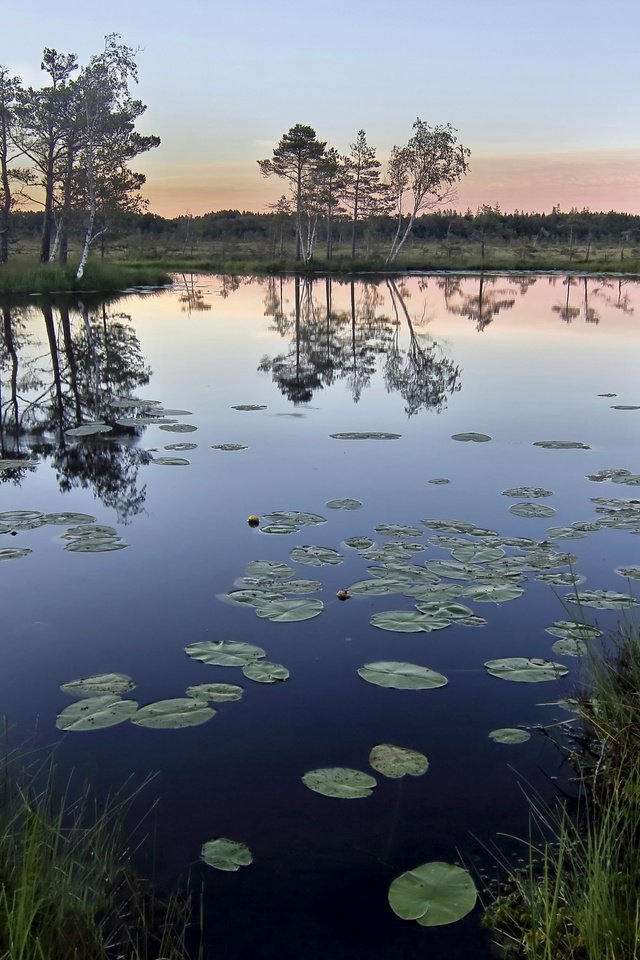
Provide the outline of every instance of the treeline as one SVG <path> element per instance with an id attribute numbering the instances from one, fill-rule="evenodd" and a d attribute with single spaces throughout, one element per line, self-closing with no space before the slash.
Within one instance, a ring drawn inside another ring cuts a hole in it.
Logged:
<path id="1" fill-rule="evenodd" d="M 91 246 L 119 212 L 138 213 L 145 207 L 139 192 L 146 178 L 128 168 L 134 157 L 160 144 L 159 137 L 139 135 L 134 126 L 147 107 L 132 96 L 130 86 L 137 81 L 136 51 L 120 43 L 117 33 L 105 37 L 104 48 L 81 67 L 74 53 L 62 54 L 51 48 L 44 49 L 41 67 L 47 79 L 41 88 L 25 87 L 19 77 L 12 77 L 5 66 L 0 65 L 0 263 L 8 262 L 13 231 L 31 222 L 17 212 L 20 204 L 39 205 L 39 262 L 67 262 L 70 233 L 79 236 L 81 251 L 77 277 L 81 277 Z"/>

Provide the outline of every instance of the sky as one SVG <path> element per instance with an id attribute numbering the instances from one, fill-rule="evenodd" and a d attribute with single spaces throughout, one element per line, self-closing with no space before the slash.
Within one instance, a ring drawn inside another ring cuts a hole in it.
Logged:
<path id="1" fill-rule="evenodd" d="M 318 137 L 345 154 L 361 128 L 383 163 L 394 145 L 406 144 L 417 116 L 431 125 L 450 123 L 471 153 L 470 171 L 459 185 L 455 206 L 460 210 L 498 203 L 503 210 L 613 209 L 640 214 L 640 126 L 637 40 L 640 29 L 640 0 L 322 0 L 321 4 L 295 0 L 118 0 L 92 5 L 70 0 L 27 0 L 5 5 L 0 40 L 0 62 L 30 86 L 45 83 L 40 64 L 44 47 L 77 54 L 81 63 L 102 49 L 105 35 L 118 32 L 122 42 L 138 50 L 139 83 L 135 93 L 148 107 L 137 129 L 161 136 L 161 146 L 131 164 L 148 177 L 144 192 L 150 211 L 167 217 L 222 209 L 265 210 L 284 192 L 281 181 L 262 178 L 256 160 L 269 157 L 283 134 L 297 122 L 314 127 Z"/>

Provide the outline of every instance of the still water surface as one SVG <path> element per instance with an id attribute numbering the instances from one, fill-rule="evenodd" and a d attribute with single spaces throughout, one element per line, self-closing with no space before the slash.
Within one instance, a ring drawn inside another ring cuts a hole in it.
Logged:
<path id="1" fill-rule="evenodd" d="M 639 530 L 603 527 L 579 539 L 553 539 L 546 530 L 599 518 L 593 496 L 634 500 L 634 486 L 586 478 L 616 467 L 640 474 L 640 408 L 640 391 L 637 380 L 639 284 L 562 278 L 410 278 L 394 284 L 334 284 L 181 276 L 172 290 L 127 293 L 115 302 L 5 304 L 3 311 L 1 386 L 3 459 L 28 458 L 32 465 L 0 471 L 0 511 L 83 512 L 114 528 L 128 547 L 111 552 L 80 553 L 67 550 L 66 525 L 6 526 L 0 546 L 32 551 L 0 565 L 3 600 L 1 699 L 3 714 L 25 734 L 36 726 L 43 741 L 56 743 L 58 763 L 87 777 L 100 794 L 134 774 L 158 771 L 157 871 L 165 881 L 192 870 L 204 887 L 208 957 L 227 958 L 485 958 L 492 955 L 476 911 L 455 926 L 427 929 L 396 917 L 387 906 L 387 886 L 401 872 L 430 860 L 465 861 L 481 888 L 494 869 L 481 847 L 503 833 L 524 835 L 528 825 L 522 783 L 553 796 L 551 777 L 564 775 L 557 754 L 534 728 L 529 742 L 506 747 L 487 738 L 495 727 L 536 727 L 566 713 L 548 703 L 570 694 L 581 672 L 578 659 L 552 653 L 548 625 L 571 616 L 570 588 L 537 580 L 540 571 L 527 571 L 522 597 L 496 604 L 459 598 L 489 622 L 481 627 L 452 626 L 426 634 L 379 630 L 369 622 L 377 611 L 414 609 L 415 598 L 398 593 L 338 600 L 335 592 L 370 576 L 371 561 L 343 542 L 353 536 L 421 544 L 413 564 L 451 558 L 450 550 L 428 541 L 444 533 L 420 521 L 448 519 L 471 522 L 500 536 L 551 540 L 556 551 L 574 553 L 573 572 L 587 578 L 583 588 L 639 593 L 615 568 L 640 565 Z M 61 733 L 55 718 L 71 701 L 58 687 L 71 679 L 114 671 L 132 676 L 140 705 L 184 695 L 187 685 L 209 682 L 241 683 L 243 699 L 217 705 L 217 715 L 201 726 L 175 730 L 144 729 L 128 722 L 101 731 Z M 321 567 L 292 562 L 296 577 L 321 581 L 322 615 L 303 622 L 279 623 L 257 617 L 253 607 L 222 602 L 252 560 L 289 561 L 290 550 L 304 544 L 337 549 L 343 562 Z M 314 794 L 300 780 L 306 770 L 338 766 L 370 771 L 368 753 L 379 742 L 421 750 L 431 764 L 425 776 L 394 781 L 379 775 L 372 797 L 347 801 Z M 185 655 L 185 646 L 206 639 L 256 643 L 291 672 L 286 682 L 260 685 L 242 676 L 240 669 L 207 665 Z M 356 671 L 365 663 L 391 660 L 422 664 L 447 676 L 447 687 L 422 691 L 386 689 L 363 682 Z M 553 659 L 569 668 L 568 677 L 543 684 L 510 683 L 489 676 L 483 665 L 488 659 L 519 656 Z M 237 873 L 220 873 L 197 862 L 203 841 L 226 836 L 248 844 L 255 862 Z M 152 410 L 113 405 L 131 395 L 188 413 L 164 418 L 198 428 L 188 432 L 115 422 Z M 279 510 L 311 511 L 327 521 L 281 535 L 247 526 L 247 517 Z M 525 485 L 545 487 L 553 496 L 532 501 L 555 509 L 552 518 L 514 516 L 504 490 Z M 86 421 L 102 421 L 112 432 L 77 438 L 64 432 Z M 620 611 L 586 609 L 588 621 L 612 628 Z M 533 445 L 540 440 L 577 440 L 589 449 L 547 449 Z M 410 538 L 374 531 L 380 523 L 419 527 Z M 336 439 L 344 432 L 396 434 L 397 439 Z M 326 507 L 335 498 L 355 498 L 363 505 L 354 511 Z M 487 434 L 486 442 L 452 440 L 454 433 Z M 184 458 L 184 466 L 153 463 L 160 457 Z M 486 537 L 452 532 L 443 534 L 480 542 Z M 246 450 L 213 449 L 218 444 L 240 444 Z M 189 450 L 164 449 L 175 443 L 197 444 Z"/>

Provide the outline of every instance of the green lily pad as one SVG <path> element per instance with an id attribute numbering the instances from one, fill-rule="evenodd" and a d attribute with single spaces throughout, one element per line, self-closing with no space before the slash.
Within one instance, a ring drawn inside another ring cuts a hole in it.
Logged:
<path id="1" fill-rule="evenodd" d="M 344 440 L 391 440 L 400 439 L 402 435 L 393 433 L 381 432 L 342 432 L 328 435 L 332 438 Z"/>
<path id="2" fill-rule="evenodd" d="M 568 670 L 563 665 L 543 659 L 535 658 L 512 657 L 496 659 L 485 662 L 484 666 L 492 676 L 507 680 L 521 682 L 540 682 L 554 680 L 567 674 Z"/>
<path id="3" fill-rule="evenodd" d="M 533 503 L 523 502 L 514 504 L 509 507 L 509 512 L 518 516 L 525 517 L 539 518 L 542 517 L 547 518 L 557 514 L 554 508 L 544 505 Z"/>
<path id="4" fill-rule="evenodd" d="M 196 425 L 181 423 L 165 423 L 160 425 L 159 429 L 169 432 L 187 433 L 194 432 L 198 429 Z"/>
<path id="5" fill-rule="evenodd" d="M 583 442 L 566 440 L 545 440 L 541 441 L 537 441 L 532 444 L 535 446 L 550 449 L 581 449 L 588 450 L 592 448 Z"/>
<path id="6" fill-rule="evenodd" d="M 295 523 L 282 521 L 282 522 L 267 524 L 263 524 L 260 528 L 261 533 L 265 534 L 284 535 L 289 535 L 298 531 L 299 527 L 294 524 Z"/>
<path id="7" fill-rule="evenodd" d="M 87 537 L 71 541 L 64 546 L 65 551 L 86 553 L 99 552 L 110 552 L 120 550 L 130 546 L 127 543 L 113 537 Z"/>
<path id="8" fill-rule="evenodd" d="M 263 606 L 255 610 L 258 617 L 268 619 L 275 622 L 298 622 L 314 618 L 320 614 L 325 607 L 321 600 L 313 598 L 311 599 L 290 599 L 270 601 Z"/>
<path id="9" fill-rule="evenodd" d="M 268 522 L 279 523 L 288 523 L 293 525 L 297 530 L 303 526 L 323 524 L 327 522 L 325 517 L 305 511 L 287 510 L 278 510 L 264 515 L 263 520 Z"/>
<path id="10" fill-rule="evenodd" d="M 240 404 L 234 405 L 231 408 L 239 411 L 259 411 L 267 409 L 267 405 L 253 404 Z"/>
<path id="11" fill-rule="evenodd" d="M 331 548 L 308 545 L 293 548 L 289 555 L 290 559 L 299 563 L 316 566 L 331 565 L 336 565 L 340 564 L 344 561 L 344 557 L 337 551 Z"/>
<path id="12" fill-rule="evenodd" d="M 130 719 L 136 712 L 138 708 L 137 702 L 130 700 L 122 700 L 119 696 L 106 695 L 80 700 L 69 705 L 58 716 L 56 722 L 56 728 L 67 731 L 84 731 L 104 728 L 116 725 Z"/>
<path id="13" fill-rule="evenodd" d="M 627 411 L 632 410 L 636 410 L 640 409 L 640 405 L 625 405 L 621 404 L 619 405 L 612 405 L 610 409 L 621 410 L 625 410 Z"/>
<path id="14" fill-rule="evenodd" d="M 326 503 L 326 506 L 331 509 L 335 509 L 356 510 L 362 507 L 362 502 L 356 499 L 350 498 L 345 498 L 341 499 L 337 499 L 331 500 Z"/>
<path id="15" fill-rule="evenodd" d="M 622 609 L 637 605 L 638 601 L 633 597 L 628 594 L 623 594 L 616 591 L 608 590 L 593 590 L 580 592 L 576 594 L 567 594 L 566 599 L 571 602 L 584 606 L 589 606 L 600 609 Z"/>
<path id="16" fill-rule="evenodd" d="M 237 871 L 240 867 L 250 865 L 254 859 L 248 847 L 243 843 L 225 838 L 218 838 L 205 842 L 201 851 L 201 859 L 208 865 L 217 869 L 229 872 Z"/>
<path id="17" fill-rule="evenodd" d="M 379 578 L 377 577 L 370 580 L 357 581 L 348 588 L 348 592 L 354 596 L 373 596 L 393 594 L 402 592 L 406 585 L 406 581 L 390 578 Z"/>
<path id="18" fill-rule="evenodd" d="M 428 483 L 435 485 L 445 485 L 450 483 L 450 480 L 446 478 L 433 478 L 429 480 L 428 479 Z"/>
<path id="19" fill-rule="evenodd" d="M 150 463 L 161 465 L 190 465 L 190 461 L 184 458 L 163 456 L 150 459 Z"/>
<path id="20" fill-rule="evenodd" d="M 275 561 L 265 560 L 252 561 L 245 566 L 245 577 L 267 577 L 278 580 L 285 580 L 293 578 L 295 573 L 294 569 L 287 564 Z"/>
<path id="21" fill-rule="evenodd" d="M 243 666 L 247 663 L 266 656 L 266 652 L 262 648 L 248 643 L 232 641 L 202 641 L 185 646 L 186 653 L 192 658 L 209 664 L 221 666 Z"/>
<path id="22" fill-rule="evenodd" d="M 26 523 L 30 523 L 36 521 L 40 521 L 44 522 L 44 514 L 38 511 L 26 510 L 15 510 L 11 511 L 5 511 L 0 513 L 0 522 L 9 524 L 18 527 Z"/>
<path id="23" fill-rule="evenodd" d="M 576 637 L 570 638 L 561 638 L 554 642 L 552 646 L 552 651 L 558 654 L 567 656 L 580 657 L 585 655 L 587 651 L 587 646 L 583 640 Z"/>
<path id="24" fill-rule="evenodd" d="M 486 568 L 481 565 L 473 565 L 455 560 L 430 560 L 425 565 L 427 572 L 437 577 L 442 576 L 451 579 L 470 580 L 486 577 Z"/>
<path id="25" fill-rule="evenodd" d="M 640 566 L 625 566 L 616 568 L 615 571 L 619 575 L 629 579 L 640 579 Z"/>
<path id="26" fill-rule="evenodd" d="M 616 477 L 622 477 L 631 475 L 631 471 L 623 468 L 606 468 L 591 475 L 587 475 L 587 479 L 596 482 L 603 482 L 607 480 L 610 480 Z"/>
<path id="27" fill-rule="evenodd" d="M 190 451 L 196 449 L 198 445 L 196 443 L 184 442 L 175 443 L 164 445 L 165 450 L 185 451 Z"/>
<path id="28" fill-rule="evenodd" d="M 42 518 L 43 522 L 52 525 L 62 525 L 67 526 L 71 524 L 88 524 L 93 523 L 96 519 L 94 516 L 86 514 L 73 512 L 46 513 Z"/>
<path id="29" fill-rule="evenodd" d="M 60 689 L 64 692 L 77 697 L 84 698 L 108 695 L 120 697 L 134 689 L 135 685 L 133 681 L 129 676 L 118 673 L 109 673 L 96 675 L 67 682 L 61 685 Z"/>
<path id="30" fill-rule="evenodd" d="M 182 416 L 191 416 L 193 412 L 188 410 L 182 409 L 178 409 L 166 408 L 162 406 L 159 406 L 156 408 L 158 415 L 167 417 Z"/>
<path id="31" fill-rule="evenodd" d="M 390 744 L 380 744 L 373 747 L 369 756 L 369 762 L 373 769 L 384 776 L 394 779 L 399 779 L 406 775 L 415 776 L 423 775 L 427 771 L 429 764 L 427 757 L 421 753 L 411 749 Z"/>
<path id="32" fill-rule="evenodd" d="M 450 532 L 469 533 L 476 526 L 471 522 L 453 519 L 423 518 L 420 522 L 425 526 L 431 529 L 439 530 L 445 532 Z"/>
<path id="33" fill-rule="evenodd" d="M 361 678 L 372 684 L 397 689 L 431 689 L 441 687 L 448 683 L 447 678 L 440 674 L 423 666 L 405 662 L 379 661 L 366 664 L 359 668 L 357 672 Z"/>
<path id="34" fill-rule="evenodd" d="M 373 546 L 374 542 L 371 538 L 364 536 L 357 536 L 343 540 L 346 546 L 359 550 L 367 550 Z"/>
<path id="35" fill-rule="evenodd" d="M 123 427 L 134 428 L 139 426 L 175 424 L 177 422 L 173 419 L 159 416 L 154 414 L 143 415 L 127 417 L 121 417 L 116 420 L 116 424 Z"/>
<path id="36" fill-rule="evenodd" d="M 489 738 L 498 743 L 511 745 L 525 742 L 530 739 L 530 735 L 529 731 L 524 730 L 517 728 L 499 728 L 489 732 Z"/>
<path id="37" fill-rule="evenodd" d="M 0 551 L 0 561 L 12 560 L 24 557 L 31 553 L 32 550 L 28 548 L 2 548 Z"/>
<path id="38" fill-rule="evenodd" d="M 364 772 L 355 769 L 338 767 L 334 768 L 322 768 L 310 771 L 304 774 L 302 778 L 303 783 L 311 790 L 329 797 L 345 799 L 363 798 L 371 795 L 373 790 L 377 785 L 375 778 Z"/>
<path id="39" fill-rule="evenodd" d="M 374 528 L 376 532 L 389 536 L 402 537 L 412 537 L 423 536 L 425 532 L 417 528 L 409 525 L 397 524 L 381 523 Z"/>
<path id="40" fill-rule="evenodd" d="M 486 546 L 481 544 L 468 544 L 463 546 L 456 546 L 452 551 L 452 555 L 456 560 L 466 563 L 486 563 L 500 558 L 505 555 L 505 550 L 501 547 Z"/>
<path id="41" fill-rule="evenodd" d="M 455 922 L 465 916 L 474 908 L 477 897 L 476 887 L 468 871 L 460 867 L 442 862 L 429 862 L 421 865 L 400 875 L 391 883 L 388 894 L 389 903 L 394 913 L 403 919 L 417 920 L 421 926 L 439 926 Z"/>
<path id="42" fill-rule="evenodd" d="M 274 600 L 282 600 L 285 599 L 284 593 L 259 589 L 244 589 L 230 592 L 230 593 L 218 595 L 218 598 L 224 602 L 247 606 L 258 607 Z"/>
<path id="43" fill-rule="evenodd" d="M 289 670 L 283 665 L 266 660 L 261 660 L 246 664 L 243 668 L 243 674 L 249 679 L 262 683 L 274 683 L 288 679 L 290 675 Z"/>
<path id="44" fill-rule="evenodd" d="M 537 581 L 550 583 L 554 585 L 579 585 L 586 581 L 586 576 L 568 573 L 558 572 L 556 573 L 552 573 L 540 574 L 535 578 Z"/>
<path id="45" fill-rule="evenodd" d="M 216 711 L 199 700 L 189 697 L 184 698 L 173 698 L 155 702 L 140 708 L 132 719 L 133 723 L 140 726 L 162 729 L 178 729 L 202 724 L 214 716 Z"/>
<path id="46" fill-rule="evenodd" d="M 203 700 L 207 702 L 227 702 L 240 700 L 244 692 L 242 687 L 234 684 L 218 683 L 205 683 L 189 686 L 186 690 L 186 696 L 199 700 Z"/>
<path id="47" fill-rule="evenodd" d="M 588 641 L 602 636 L 602 631 L 595 627 L 590 625 L 571 621 L 562 620 L 556 621 L 549 627 L 545 628 L 545 631 L 550 634 L 562 638 L 574 638 Z"/>
<path id="48" fill-rule="evenodd" d="M 287 594 L 301 594 L 314 593 L 322 590 L 322 585 L 320 581 L 307 579 L 296 579 L 294 580 L 289 580 L 281 584 L 283 592 Z"/>
<path id="49" fill-rule="evenodd" d="M 508 489 L 504 491 L 502 495 L 507 497 L 531 499 L 542 498 L 548 497 L 553 495 L 553 492 L 542 487 L 530 486 L 523 486 Z"/>
<path id="50" fill-rule="evenodd" d="M 448 618 L 431 614 L 425 614 L 418 611 L 394 610 L 374 614 L 370 621 L 373 626 L 387 631 L 407 633 L 430 632 L 448 627 L 452 621 Z"/>
<path id="51" fill-rule="evenodd" d="M 552 527 L 547 529 L 546 534 L 549 539 L 583 539 L 586 535 L 586 531 L 569 526 L 571 527 Z"/>
<path id="52" fill-rule="evenodd" d="M 491 436 L 481 433 L 468 432 L 451 435 L 451 439 L 464 442 L 487 442 L 491 440 Z"/>
<path id="53" fill-rule="evenodd" d="M 524 589 L 514 584 L 497 582 L 495 583 L 486 583 L 473 585 L 465 589 L 464 596 L 479 602 L 487 602 L 500 603 L 515 599 L 523 594 Z"/>
<path id="54" fill-rule="evenodd" d="M 459 603 L 435 600 L 422 601 L 416 605 L 417 610 L 425 614 L 439 618 L 445 618 L 451 620 L 463 620 L 473 615 L 473 611 L 469 608 Z"/>
<path id="55" fill-rule="evenodd" d="M 73 438 L 89 436 L 104 433 L 112 432 L 112 427 L 102 422 L 88 422 L 65 431 L 65 436 Z"/>
<path id="56" fill-rule="evenodd" d="M 94 538 L 98 539 L 113 538 L 119 539 L 115 528 L 107 525 L 84 522 L 81 525 L 69 527 L 66 532 L 62 535 L 62 539 Z"/>
<path id="57" fill-rule="evenodd" d="M 240 443 L 224 443 L 220 444 L 212 445 L 212 449 L 231 452 L 240 451 L 248 449 L 248 446 Z"/>

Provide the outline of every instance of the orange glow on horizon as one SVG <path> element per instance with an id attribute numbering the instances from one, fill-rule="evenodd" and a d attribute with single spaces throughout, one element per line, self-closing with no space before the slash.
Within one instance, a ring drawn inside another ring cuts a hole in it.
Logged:
<path id="1" fill-rule="evenodd" d="M 498 203 L 503 211 L 549 212 L 557 204 L 564 211 L 587 208 L 593 211 L 615 210 L 640 215 L 640 153 L 635 151 L 593 152 L 588 153 L 493 156 L 472 156 L 470 172 L 459 185 L 455 209 L 475 211 L 480 205 Z M 144 195 L 149 201 L 150 212 L 169 218 L 189 213 L 195 216 L 222 209 L 250 210 L 262 213 L 283 194 L 286 185 L 274 179 L 262 179 L 255 163 L 240 162 L 236 165 L 191 167 L 187 169 L 158 167 L 148 173 Z"/>

